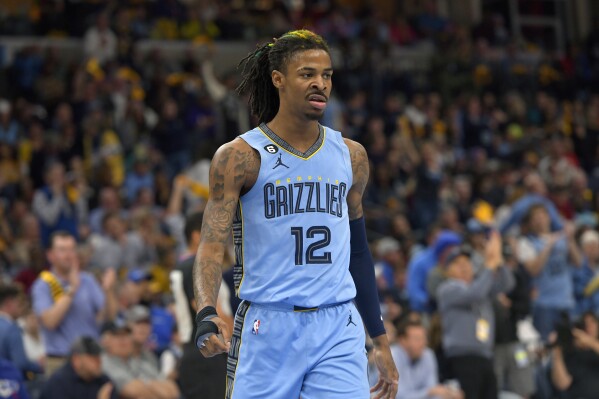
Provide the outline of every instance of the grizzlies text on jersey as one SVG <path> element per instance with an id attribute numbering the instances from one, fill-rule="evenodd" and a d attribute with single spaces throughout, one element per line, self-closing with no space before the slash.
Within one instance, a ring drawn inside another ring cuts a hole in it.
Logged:
<path id="1" fill-rule="evenodd" d="M 352 300 L 355 295 L 355 287 L 349 271 L 350 245 L 350 236 L 346 197 L 352 185 L 352 169 L 349 151 L 340 133 L 319 125 L 319 137 L 312 147 L 301 154 L 263 124 L 239 137 L 260 153 L 261 162 L 258 177 L 252 189 L 240 198 L 233 229 L 236 254 L 235 283 L 240 298 L 251 302 L 262 303 L 282 303 L 306 307 L 313 307 Z"/>

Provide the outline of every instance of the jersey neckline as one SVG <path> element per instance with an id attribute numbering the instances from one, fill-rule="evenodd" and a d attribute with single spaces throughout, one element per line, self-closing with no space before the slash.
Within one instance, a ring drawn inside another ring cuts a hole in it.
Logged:
<path id="1" fill-rule="evenodd" d="M 319 130 L 319 134 L 317 139 L 313 145 L 305 152 L 302 152 L 296 149 L 275 133 L 265 124 L 267 123 L 260 123 L 259 128 L 262 132 L 265 135 L 272 141 L 278 145 L 284 150 L 291 154 L 303 159 L 307 159 L 314 155 L 322 146 L 324 142 L 325 138 L 325 132 L 324 127 L 320 124 L 318 124 Z"/>

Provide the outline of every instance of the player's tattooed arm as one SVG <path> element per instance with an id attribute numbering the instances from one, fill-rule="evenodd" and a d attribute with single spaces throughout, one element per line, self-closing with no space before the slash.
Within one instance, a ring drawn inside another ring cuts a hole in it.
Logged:
<path id="1" fill-rule="evenodd" d="M 249 145 L 239 138 L 220 147 L 215 154 L 211 164 L 209 176 L 209 195 L 203 218 L 200 243 L 196 257 L 193 271 L 194 287 L 198 310 L 208 306 L 216 306 L 216 301 L 222 278 L 222 264 L 227 243 L 238 204 L 239 196 L 253 185 L 256 179 L 260 164 L 259 157 Z"/>
<path id="2" fill-rule="evenodd" d="M 353 183 L 347 195 L 348 213 L 350 220 L 354 220 L 363 216 L 362 198 L 369 178 L 369 163 L 366 151 L 362 145 L 349 139 L 344 139 L 349 149 L 351 160 L 353 176 Z"/>

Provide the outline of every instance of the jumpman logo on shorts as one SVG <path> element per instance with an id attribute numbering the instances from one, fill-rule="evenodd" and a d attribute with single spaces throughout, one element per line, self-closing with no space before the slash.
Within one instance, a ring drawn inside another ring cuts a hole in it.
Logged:
<path id="1" fill-rule="evenodd" d="M 282 154 L 280 154 L 275 165 L 272 169 L 275 169 L 276 167 L 283 166 L 287 168 L 289 168 L 288 166 L 283 163 L 282 158 Z"/>
<path id="2" fill-rule="evenodd" d="M 352 313 L 350 312 L 347 324 L 346 323 L 346 327 L 350 325 L 351 324 L 355 325 L 353 326 L 357 326 L 353 321 L 352 317 Z"/>

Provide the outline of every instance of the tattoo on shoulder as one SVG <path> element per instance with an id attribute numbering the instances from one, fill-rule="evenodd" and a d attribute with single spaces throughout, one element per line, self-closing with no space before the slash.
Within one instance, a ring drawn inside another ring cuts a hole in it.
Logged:
<path id="1" fill-rule="evenodd" d="M 239 149 L 234 146 L 229 146 L 221 149 L 213 161 L 210 171 L 210 192 L 209 199 L 204 212 L 204 221 L 202 231 L 202 235 L 203 241 L 210 242 L 221 241 L 226 240 L 231 227 L 241 189 L 245 183 L 247 158 L 246 152 Z"/>
<path id="2" fill-rule="evenodd" d="M 230 184 L 241 193 L 248 190 L 255 182 L 257 178 L 260 166 L 260 158 L 258 153 L 250 147 L 245 148 L 243 147 L 230 145 L 221 149 L 217 159 L 213 160 L 210 170 L 211 199 L 218 201 L 224 199 L 225 182 Z M 226 181 L 229 177 L 230 181 Z"/>
<path id="3" fill-rule="evenodd" d="M 225 175 L 227 167 L 231 154 L 235 150 L 230 147 L 223 150 L 223 154 L 219 154 L 219 159 L 214 161 L 211 165 L 210 170 L 209 177 L 210 181 L 211 199 L 214 201 L 218 201 L 224 199 Z"/>

